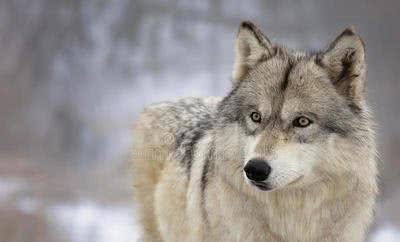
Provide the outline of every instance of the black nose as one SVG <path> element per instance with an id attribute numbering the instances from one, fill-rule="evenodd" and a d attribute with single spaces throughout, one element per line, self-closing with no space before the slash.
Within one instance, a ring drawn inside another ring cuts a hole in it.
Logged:
<path id="1" fill-rule="evenodd" d="M 258 159 L 253 159 L 249 161 L 248 161 L 244 168 L 247 178 L 254 181 L 259 182 L 263 181 L 267 179 L 271 171 L 271 168 L 266 161 Z"/>

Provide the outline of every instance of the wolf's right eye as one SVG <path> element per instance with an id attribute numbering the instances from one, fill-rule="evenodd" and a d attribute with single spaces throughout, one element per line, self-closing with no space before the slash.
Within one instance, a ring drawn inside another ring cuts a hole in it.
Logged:
<path id="1" fill-rule="evenodd" d="M 260 123 L 261 121 L 261 114 L 257 112 L 252 112 L 250 115 L 250 117 L 253 122 Z"/>

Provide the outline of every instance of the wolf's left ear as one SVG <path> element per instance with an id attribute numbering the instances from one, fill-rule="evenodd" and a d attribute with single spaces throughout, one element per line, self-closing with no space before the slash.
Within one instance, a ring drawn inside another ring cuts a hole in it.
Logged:
<path id="1" fill-rule="evenodd" d="M 235 48 L 235 59 L 232 78 L 235 85 L 237 83 L 248 73 L 249 70 L 261 60 L 265 58 L 271 57 L 275 51 L 270 41 L 252 22 L 247 21 L 241 23 L 238 34 L 236 39 Z"/>
<path id="2" fill-rule="evenodd" d="M 365 75 L 366 71 L 365 52 L 364 44 L 360 36 L 356 34 L 354 28 L 350 27 L 343 31 L 331 44 L 325 52 L 317 56 L 316 62 L 321 66 L 327 70 L 332 81 L 338 92 L 346 97 L 354 107 L 361 108 L 364 97 Z"/>

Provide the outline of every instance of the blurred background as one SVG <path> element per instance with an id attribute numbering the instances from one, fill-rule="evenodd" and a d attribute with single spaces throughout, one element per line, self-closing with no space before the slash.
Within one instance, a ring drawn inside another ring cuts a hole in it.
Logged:
<path id="1" fill-rule="evenodd" d="M 376 211 L 376 220 L 367 242 L 400 242 L 400 110 L 399 21 L 400 2 L 396 0 L 348 0 L 326 1 L 309 0 L 287 1 L 280 0 L 266 1 L 259 0 L 235 1 L 145 0 L 0 0 L 0 242 L 139 242 L 141 234 L 135 219 L 135 208 L 131 200 L 127 159 L 133 137 L 130 131 L 135 118 L 144 106 L 153 102 L 185 96 L 225 95 L 229 91 L 231 67 L 233 63 L 233 44 L 239 24 L 242 20 L 252 20 L 260 25 L 270 38 L 293 48 L 306 49 L 323 48 L 347 26 L 354 25 L 365 40 L 367 48 L 369 100 L 375 111 L 378 125 L 381 176 L 380 181 L 381 193 Z"/>

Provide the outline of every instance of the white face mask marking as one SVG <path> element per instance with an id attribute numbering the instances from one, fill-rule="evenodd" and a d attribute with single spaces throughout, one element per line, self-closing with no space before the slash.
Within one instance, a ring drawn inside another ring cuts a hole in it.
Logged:
<path id="1" fill-rule="evenodd" d="M 245 148 L 245 153 L 244 166 L 246 165 L 248 161 L 257 157 L 263 157 L 261 156 L 257 156 L 259 155 L 255 152 L 257 144 L 258 144 L 261 137 L 261 135 L 256 135 L 258 136 L 248 136 L 246 141 L 245 144 L 246 150 Z"/>
<path id="2" fill-rule="evenodd" d="M 244 166 L 250 159 L 259 158 L 266 160 L 271 167 L 271 173 L 267 181 L 273 188 L 280 188 L 302 179 L 307 175 L 311 173 L 314 164 L 316 160 L 315 150 L 312 145 L 302 144 L 287 144 L 277 145 L 268 157 L 264 154 L 257 153 L 255 150 L 260 138 L 260 136 L 248 138 L 246 145 L 246 158 L 244 162 Z"/>

